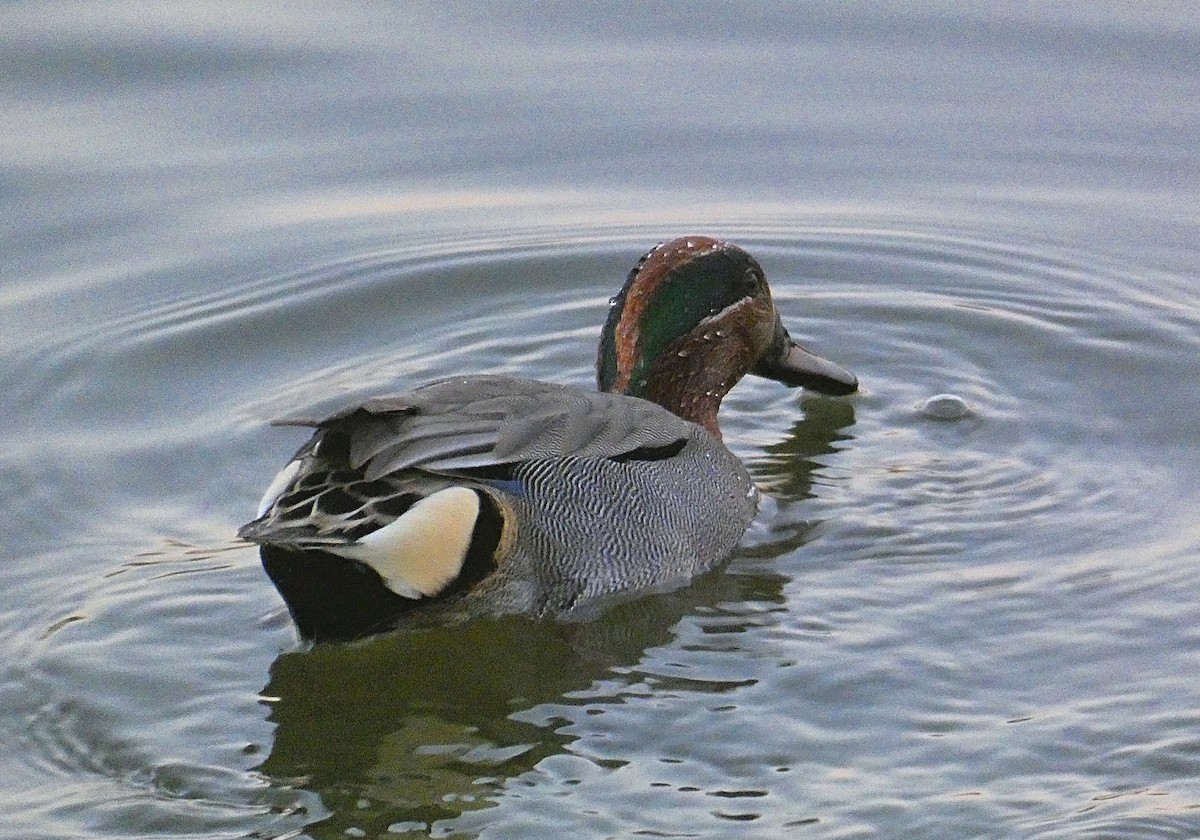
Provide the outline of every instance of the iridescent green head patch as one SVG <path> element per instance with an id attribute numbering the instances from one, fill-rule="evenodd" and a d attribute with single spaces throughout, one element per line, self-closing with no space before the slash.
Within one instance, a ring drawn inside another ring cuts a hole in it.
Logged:
<path id="1" fill-rule="evenodd" d="M 769 294 L 761 269 L 755 260 L 739 248 L 705 237 L 688 237 L 658 246 L 639 262 L 613 301 L 601 338 L 597 367 L 598 384 L 601 390 L 640 395 L 650 368 L 672 343 L 735 303 L 746 298 Z"/>

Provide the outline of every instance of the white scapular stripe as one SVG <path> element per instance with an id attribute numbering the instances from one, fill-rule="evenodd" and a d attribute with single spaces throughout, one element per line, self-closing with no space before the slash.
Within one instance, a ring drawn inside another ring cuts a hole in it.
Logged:
<path id="1" fill-rule="evenodd" d="M 447 586 L 461 571 L 480 509 L 479 497 L 474 491 L 463 487 L 451 487 L 434 493 L 417 502 L 395 521 L 347 546 L 327 549 L 334 553 L 362 561 L 378 572 L 389 589 L 402 596 L 415 599 L 435 595 Z"/>
<path id="2" fill-rule="evenodd" d="M 257 509 L 256 518 L 262 517 L 275 503 L 295 478 L 300 468 L 300 460 L 293 460 L 283 467 L 271 482 L 264 494 Z"/>

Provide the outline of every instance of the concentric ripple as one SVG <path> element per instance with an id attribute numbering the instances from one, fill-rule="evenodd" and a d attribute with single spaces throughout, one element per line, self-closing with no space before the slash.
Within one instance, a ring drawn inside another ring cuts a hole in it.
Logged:
<path id="1" fill-rule="evenodd" d="M 1002 824 L 1036 835 L 1168 836 L 1194 821 L 1199 696 L 1188 677 L 1199 663 L 1192 518 L 1200 477 L 1189 383 L 1200 378 L 1200 317 L 1182 279 L 1001 232 L 868 218 L 803 222 L 759 217 L 730 223 L 528 228 L 330 257 L 319 243 L 284 269 L 234 266 L 223 285 L 139 301 L 18 355 L 6 373 L 35 416 L 56 418 L 39 438 L 24 428 L 0 465 L 20 497 L 9 509 L 26 560 L 11 573 L 0 740 L 23 759 L 10 771 L 47 833 L 116 836 L 129 824 L 167 825 L 174 834 L 240 834 L 560 836 L 562 820 L 603 835 L 780 836 L 811 829 L 848 837 L 885 823 L 904 836 L 934 836 L 942 823 L 983 835 Z M 590 386 L 596 336 L 610 295 L 642 250 L 682 229 L 729 236 L 761 259 L 792 335 L 859 374 L 862 393 L 832 400 L 749 378 L 728 398 L 722 428 L 767 494 L 758 519 L 731 564 L 679 591 L 633 602 L 584 625 L 501 624 L 302 652 L 253 552 L 231 536 L 299 435 L 264 426 L 269 417 L 455 373 L 503 371 Z M 952 394 L 967 410 L 941 419 L 921 407 L 935 395 Z"/>

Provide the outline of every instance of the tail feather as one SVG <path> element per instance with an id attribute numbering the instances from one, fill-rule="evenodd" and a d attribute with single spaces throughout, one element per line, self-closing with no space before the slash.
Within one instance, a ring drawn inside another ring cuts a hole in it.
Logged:
<path id="1" fill-rule="evenodd" d="M 344 533 L 322 533 L 310 525 L 285 525 L 269 516 L 260 517 L 238 528 L 237 536 L 247 541 L 262 545 L 272 545 L 297 550 L 316 549 L 346 546 L 356 542 Z"/>

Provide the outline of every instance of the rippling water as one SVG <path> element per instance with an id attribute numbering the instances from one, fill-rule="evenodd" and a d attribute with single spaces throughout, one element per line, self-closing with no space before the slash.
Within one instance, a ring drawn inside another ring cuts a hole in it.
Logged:
<path id="1" fill-rule="evenodd" d="M 21 1 L 0 12 L 4 246 L 0 283 L 4 585 L 0 605 L 0 835 L 24 838 L 111 837 L 629 837 L 1193 837 L 1200 834 L 1200 647 L 1197 401 L 1200 361 L 1195 138 L 1200 132 L 1200 31 L 1187 8 L 1070 4 L 1053 12 L 1013 3 L 970 14 L 942 4 L 878 5 L 873 11 L 764 5 L 702 7 L 684 22 L 667 6 L 603 14 L 529 8 L 501 19 L 483 7 L 316 7 L 87 4 L 73 9 Z M 765 491 L 760 515 L 730 563 L 679 591 L 626 603 L 584 625 L 502 621 L 309 650 L 301 647 L 253 549 L 232 536 L 301 435 L 265 422 L 316 402 L 399 389 L 442 374 L 503 371 L 588 386 L 606 303 L 635 259 L 656 241 L 689 232 L 729 237 L 761 259 L 791 332 L 860 375 L 861 394 L 831 400 L 748 379 L 725 401 L 725 436 Z M 922 407 L 938 393 L 962 399 L 963 416 L 940 420 Z"/>

